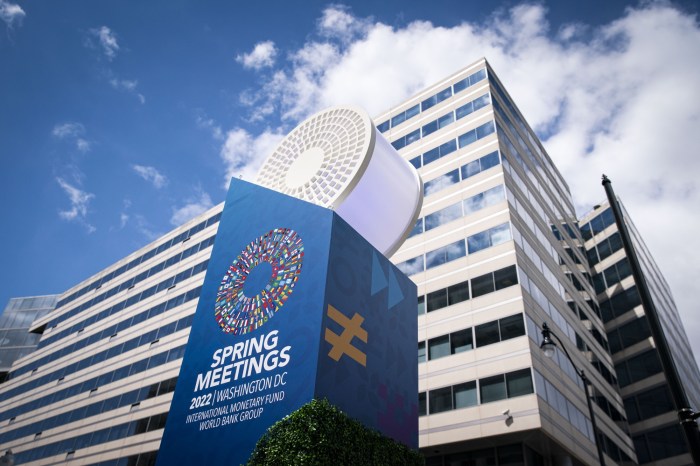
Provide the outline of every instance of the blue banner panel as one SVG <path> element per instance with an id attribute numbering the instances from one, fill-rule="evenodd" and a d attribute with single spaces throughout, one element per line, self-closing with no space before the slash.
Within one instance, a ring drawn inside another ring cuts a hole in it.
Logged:
<path id="1" fill-rule="evenodd" d="M 235 179 L 231 183 L 196 312 L 158 456 L 158 465 L 198 464 L 217 465 L 237 465 L 246 462 L 256 443 L 270 425 L 313 399 L 319 347 L 325 284 L 328 265 L 333 211 Z"/>
<path id="2" fill-rule="evenodd" d="M 330 262 L 323 317 L 323 335 L 316 379 L 315 398 L 327 398 L 331 403 L 362 423 L 413 448 L 418 449 L 418 389 L 416 351 L 417 331 L 417 298 L 416 285 L 364 239 L 340 217 L 334 216 Z"/>
<path id="3" fill-rule="evenodd" d="M 186 464 L 234 465 L 245 464 L 258 440 L 270 426 L 314 398 L 325 398 L 358 421 L 417 449 L 416 286 L 333 211 L 234 178 L 231 183 L 193 323 L 158 456 L 158 466 Z"/>

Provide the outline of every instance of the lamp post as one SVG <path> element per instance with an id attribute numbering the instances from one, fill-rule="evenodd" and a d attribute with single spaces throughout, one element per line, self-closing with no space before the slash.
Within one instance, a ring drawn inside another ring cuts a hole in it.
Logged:
<path id="1" fill-rule="evenodd" d="M 557 346 L 556 342 L 552 338 L 552 337 L 559 341 L 561 348 L 576 372 L 581 379 L 584 385 L 584 389 L 588 407 L 594 438 L 594 442 L 596 446 L 599 460 L 601 466 L 605 466 L 602 448 L 599 442 L 595 418 L 592 403 L 592 395 L 589 391 L 590 382 L 583 370 L 579 370 L 574 363 L 562 341 L 555 333 L 554 335 L 546 322 L 543 323 L 541 332 L 543 338 L 540 347 L 546 357 L 551 358 L 553 357 Z"/>

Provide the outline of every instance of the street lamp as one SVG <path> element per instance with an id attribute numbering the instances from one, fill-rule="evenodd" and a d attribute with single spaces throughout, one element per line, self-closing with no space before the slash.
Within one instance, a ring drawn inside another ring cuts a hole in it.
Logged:
<path id="1" fill-rule="evenodd" d="M 550 358 L 554 356 L 557 345 L 553 338 L 559 341 L 561 348 L 576 372 L 581 379 L 584 385 L 584 389 L 586 398 L 594 436 L 594 441 L 597 449 L 599 461 L 601 466 L 605 466 L 603 454 L 601 446 L 599 442 L 595 418 L 592 403 L 592 394 L 589 393 L 588 387 L 591 385 L 583 370 L 579 370 L 573 361 L 566 348 L 560 338 L 550 330 L 546 322 L 543 323 L 541 332 L 543 338 L 540 347 L 545 357 Z"/>

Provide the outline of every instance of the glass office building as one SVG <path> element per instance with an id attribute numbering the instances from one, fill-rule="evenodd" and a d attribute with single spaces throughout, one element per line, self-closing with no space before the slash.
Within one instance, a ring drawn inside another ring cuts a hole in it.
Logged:
<path id="1" fill-rule="evenodd" d="M 587 257 L 593 273 L 592 277 L 618 378 L 630 430 L 640 464 L 692 464 L 668 386 L 646 317 L 647 312 L 642 305 L 632 273 L 610 206 L 606 201 L 581 218 L 580 228 L 584 239 Z M 700 404 L 700 373 L 692 353 L 688 349 L 690 345 L 668 285 L 621 202 L 620 204 L 627 229 L 631 236 L 641 267 L 675 364 L 691 406 L 697 408 Z"/>
<path id="2" fill-rule="evenodd" d="M 32 352 L 36 349 L 40 336 L 29 332 L 29 327 L 34 320 L 43 316 L 54 308 L 58 299 L 58 295 L 15 298 L 11 299 L 0 316 L 0 383 L 4 381 L 14 362 Z"/>
<path id="3" fill-rule="evenodd" d="M 567 184 L 486 61 L 482 59 L 378 116 L 374 123 L 401 155 L 418 169 L 424 181 L 425 197 L 421 214 L 408 240 L 391 258 L 418 286 L 419 441 L 428 465 L 486 464 L 509 465 L 567 465 L 596 464 L 598 459 L 582 381 L 560 349 L 551 360 L 540 351 L 540 327 L 546 321 L 595 388 L 595 415 L 607 464 L 635 464 L 639 433 L 631 416 L 625 413 L 628 386 L 620 374 L 620 355 L 611 356 L 610 327 L 605 308 L 598 305 L 595 279 L 599 265 L 589 266 L 585 249 L 598 240 L 582 236 Z M 55 310 L 33 321 L 30 330 L 41 337 L 36 351 L 17 360 L 0 389 L 0 455 L 11 448 L 16 464 L 148 465 L 155 459 L 223 205 L 219 205 L 59 295 Z M 690 354 L 683 360 L 697 372 Z"/>

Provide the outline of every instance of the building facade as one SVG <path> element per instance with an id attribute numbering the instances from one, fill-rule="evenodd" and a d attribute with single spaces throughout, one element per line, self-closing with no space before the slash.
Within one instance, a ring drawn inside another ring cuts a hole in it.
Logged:
<path id="1" fill-rule="evenodd" d="M 29 332 L 30 325 L 35 320 L 43 316 L 54 308 L 58 299 L 58 295 L 49 295 L 45 296 L 14 298 L 10 300 L 4 310 L 0 315 L 0 384 L 4 381 L 14 362 L 34 351 L 38 344 L 40 336 Z"/>
<path id="2" fill-rule="evenodd" d="M 594 274 L 592 277 L 616 370 L 630 430 L 640 464 L 686 465 L 692 464 L 668 386 L 650 330 L 644 307 L 641 303 L 634 278 L 609 204 L 605 202 L 583 216 L 580 224 L 588 260 Z M 700 400 L 700 373 L 690 350 L 690 345 L 668 285 L 621 202 L 624 219 L 635 249 L 677 369 L 691 405 L 698 408 Z"/>
<path id="3" fill-rule="evenodd" d="M 577 368 L 584 370 L 595 389 L 595 415 L 607 464 L 634 464 L 638 430 L 630 430 L 625 412 L 627 386 L 618 389 L 619 358 L 611 356 L 608 336 L 612 328 L 598 302 L 593 279 L 600 265 L 589 266 L 583 245 L 589 248 L 594 240 L 581 235 L 567 184 L 485 60 L 479 61 L 375 118 L 377 127 L 406 160 L 416 166 L 424 181 L 425 197 L 422 212 L 409 239 L 391 258 L 418 286 L 419 442 L 428 464 L 572 465 L 597 463 L 597 454 L 582 381 L 561 350 L 550 360 L 540 351 L 540 328 L 545 321 L 565 345 Z M 57 464 L 152 465 L 157 452 L 223 205 L 219 205 L 61 294 L 54 311 L 33 321 L 30 331 L 41 336 L 37 350 L 15 362 L 0 390 L 0 454 L 11 449 L 16 464 Z M 697 371 L 691 355 L 682 359 Z"/>

